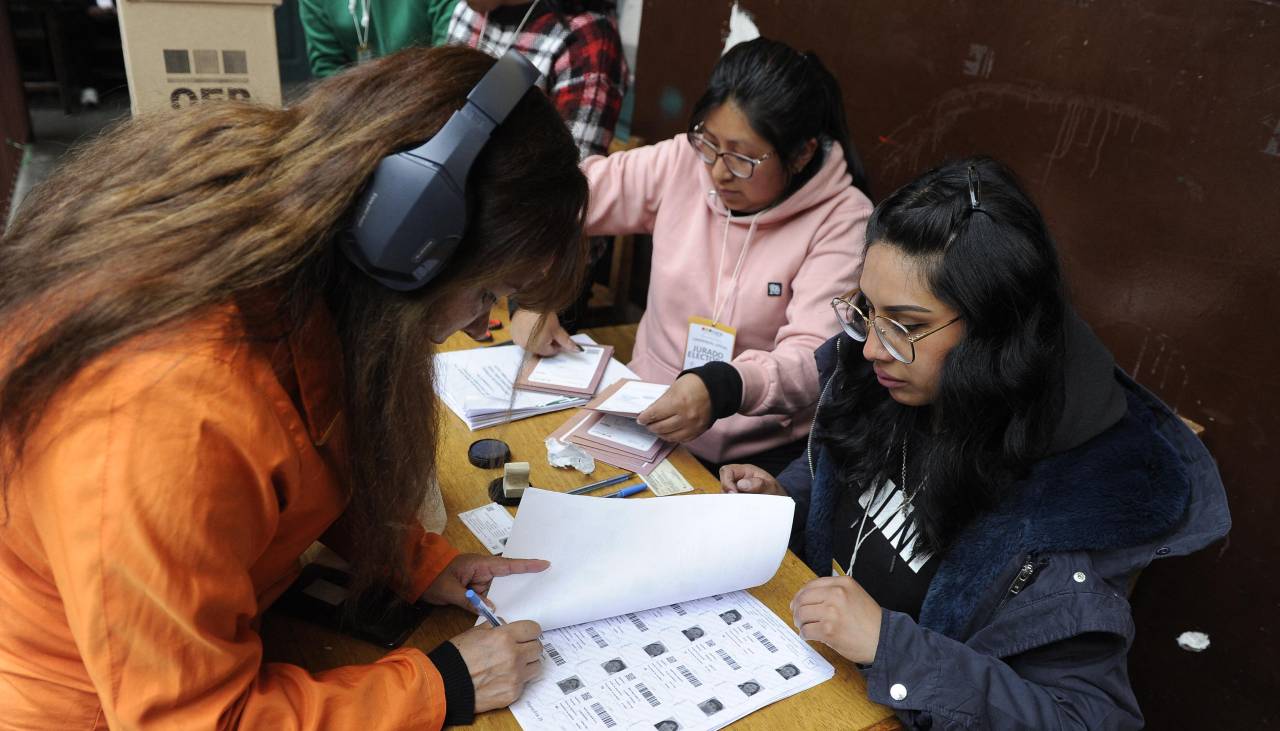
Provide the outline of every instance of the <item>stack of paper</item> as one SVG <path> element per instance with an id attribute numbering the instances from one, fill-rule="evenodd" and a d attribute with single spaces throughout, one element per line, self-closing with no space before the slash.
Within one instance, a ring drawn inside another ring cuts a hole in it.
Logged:
<path id="1" fill-rule="evenodd" d="M 512 387 L 525 357 L 525 350 L 513 345 L 509 346 L 478 348 L 435 355 L 435 387 L 438 396 L 472 431 L 511 421 L 583 405 L 588 398 L 517 390 Z M 623 378 L 636 378 L 635 374 L 616 360 L 610 359 L 600 383 L 604 388 Z M 573 336 L 576 341 L 584 345 L 596 345 L 590 337 L 581 334 Z"/>
<path id="2" fill-rule="evenodd" d="M 633 471 L 642 476 L 647 475 L 674 450 L 676 444 L 661 439 L 636 422 L 634 418 L 599 411 L 583 410 L 573 416 L 550 435 L 563 442 L 569 442 L 581 448 L 594 458 L 620 468 Z"/>
<path id="3" fill-rule="evenodd" d="M 562 395 L 591 398 L 598 389 L 613 351 L 612 346 L 584 346 L 580 352 L 562 352 L 550 357 L 535 357 L 528 360 L 514 384 L 518 390 L 536 391 Z"/>
<path id="4" fill-rule="evenodd" d="M 542 675 L 527 685 L 521 698 L 510 708 L 525 731 L 598 729 L 602 731 L 615 728 L 708 731 L 719 729 L 763 707 L 817 685 L 833 677 L 834 668 L 767 607 L 743 590 L 670 605 L 543 632 Z"/>
<path id="5" fill-rule="evenodd" d="M 511 709 L 524 729 L 717 729 L 760 708 L 832 678 L 835 669 L 794 633 L 787 623 L 742 589 L 767 583 L 785 555 L 795 505 L 789 498 L 758 495 L 699 495 L 638 500 L 609 500 L 530 489 L 525 494 L 503 554 L 509 557 L 549 559 L 551 566 L 546 572 L 495 578 L 489 596 L 505 620 L 534 619 L 544 627 L 543 675 L 531 682 Z"/>

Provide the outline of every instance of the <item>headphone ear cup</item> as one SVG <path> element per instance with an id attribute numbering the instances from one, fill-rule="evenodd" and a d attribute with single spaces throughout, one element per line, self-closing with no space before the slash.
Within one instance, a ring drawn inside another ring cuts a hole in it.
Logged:
<path id="1" fill-rule="evenodd" d="M 345 248 L 349 257 L 358 267 L 383 284 L 399 291 L 415 289 L 429 282 L 439 272 L 462 238 L 467 216 L 465 196 L 440 164 L 409 153 L 402 153 L 382 159 L 357 205 L 351 240 Z"/>
<path id="2" fill-rule="evenodd" d="M 439 274 L 463 237 L 467 221 L 465 188 L 471 167 L 497 125 L 501 124 L 540 77 L 536 67 L 514 50 L 504 55 L 470 92 L 462 108 L 454 112 L 438 132 L 418 148 L 382 158 L 357 203 L 350 240 L 344 240 L 342 250 L 357 267 L 387 287 L 401 292 L 420 288 Z"/>

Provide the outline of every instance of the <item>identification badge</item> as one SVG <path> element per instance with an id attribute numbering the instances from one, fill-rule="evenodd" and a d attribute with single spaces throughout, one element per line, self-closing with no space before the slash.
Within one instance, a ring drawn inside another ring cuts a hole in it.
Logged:
<path id="1" fill-rule="evenodd" d="M 664 459 L 649 475 L 642 476 L 642 480 L 649 486 L 651 492 L 657 496 L 665 496 L 694 491 L 693 486 L 668 459 Z"/>
<path id="2" fill-rule="evenodd" d="M 362 46 L 358 48 L 357 59 L 357 63 L 360 64 L 366 63 L 374 58 L 373 51 L 367 46 Z"/>
<path id="3" fill-rule="evenodd" d="M 726 325 L 715 323 L 710 319 L 699 317 L 690 317 L 688 334 L 682 370 L 688 370 L 715 361 L 729 362 L 733 359 L 736 329 Z"/>

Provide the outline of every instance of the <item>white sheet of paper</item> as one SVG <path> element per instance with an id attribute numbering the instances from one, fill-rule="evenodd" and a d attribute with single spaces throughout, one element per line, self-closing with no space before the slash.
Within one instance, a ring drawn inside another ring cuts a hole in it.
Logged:
<path id="1" fill-rule="evenodd" d="M 711 731 L 776 701 L 819 684 L 834 676 L 834 668 L 767 607 L 746 592 L 733 592 L 543 632 L 542 674 L 527 684 L 521 698 L 510 708 L 525 731 L 627 728 L 677 728 L 687 731 Z M 670 719 L 675 725 L 660 725 Z"/>
<path id="2" fill-rule="evenodd" d="M 668 459 L 665 459 L 659 464 L 649 474 L 640 477 L 649 487 L 651 492 L 657 496 L 665 496 L 694 491 L 693 486 Z"/>
<path id="3" fill-rule="evenodd" d="M 508 620 L 531 619 L 538 621 L 545 630 L 757 586 L 773 577 L 785 554 L 791 530 L 794 501 L 782 496 L 735 494 L 705 494 L 630 500 L 575 496 L 532 488 L 525 491 L 504 555 L 516 558 L 538 558 L 550 561 L 551 567 L 544 572 L 500 577 L 493 582 L 489 597 Z"/>
<path id="4" fill-rule="evenodd" d="M 514 519 L 504 507 L 492 502 L 478 508 L 459 513 L 458 516 L 477 538 L 492 554 L 497 555 L 502 553 L 509 538 Z"/>
<path id="5" fill-rule="evenodd" d="M 601 411 L 617 412 L 627 414 L 638 414 L 646 409 L 668 390 L 669 386 L 663 384 L 640 382 L 630 382 L 625 384 L 597 408 Z"/>
<path id="6" fill-rule="evenodd" d="M 601 440 L 617 444 L 639 453 L 645 453 L 658 441 L 658 437 L 644 427 L 639 425 L 633 418 L 606 414 L 587 430 L 586 434 Z"/>
<path id="7" fill-rule="evenodd" d="M 583 347 L 582 352 L 571 352 L 565 351 L 551 357 L 541 358 L 529 374 L 527 381 L 544 385 L 582 389 L 588 388 L 598 368 L 604 349 L 597 346 Z"/>

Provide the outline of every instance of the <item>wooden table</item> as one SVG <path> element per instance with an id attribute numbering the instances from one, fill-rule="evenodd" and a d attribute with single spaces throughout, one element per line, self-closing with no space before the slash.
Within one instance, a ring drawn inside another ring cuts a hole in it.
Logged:
<path id="1" fill-rule="evenodd" d="M 487 553 L 485 549 L 455 515 L 488 503 L 487 484 L 503 471 L 474 468 L 465 458 L 467 446 L 478 437 L 502 438 L 511 447 L 514 461 L 528 461 L 531 467 L 531 484 L 544 489 L 566 490 L 622 472 L 598 461 L 596 471 L 588 477 L 572 470 L 558 470 L 547 465 L 543 439 L 566 419 L 570 412 L 558 412 L 474 432 L 468 431 L 462 421 L 442 406 L 439 480 L 449 520 L 443 535 L 462 552 Z M 837 669 L 834 677 L 823 684 L 773 704 L 733 724 L 734 729 L 860 729 L 864 731 L 884 731 L 901 728 L 891 710 L 867 700 L 863 678 L 850 663 L 822 644 L 812 645 Z M 268 660 L 295 663 L 314 672 L 343 665 L 372 662 L 384 653 L 379 648 L 292 618 L 269 612 L 265 615 L 262 630 Z M 749 591 L 781 617 L 790 620 L 789 602 L 799 588 L 815 575 L 790 551 L 772 581 Z M 438 608 L 405 644 L 426 651 L 474 625 L 474 615 L 452 607 Z M 686 449 L 678 448 L 669 459 L 695 487 L 695 492 L 720 492 L 718 481 Z M 620 359 L 629 360 L 636 326 L 623 326 L 589 331 L 601 343 L 613 345 Z M 474 727 L 480 729 L 519 729 L 510 711 L 502 710 L 478 715 Z M 442 347 L 442 351 L 477 346 L 465 336 L 458 333 Z M 505 328 L 494 333 L 497 343 L 509 338 Z M 506 308 L 495 308 L 495 316 Z"/>

